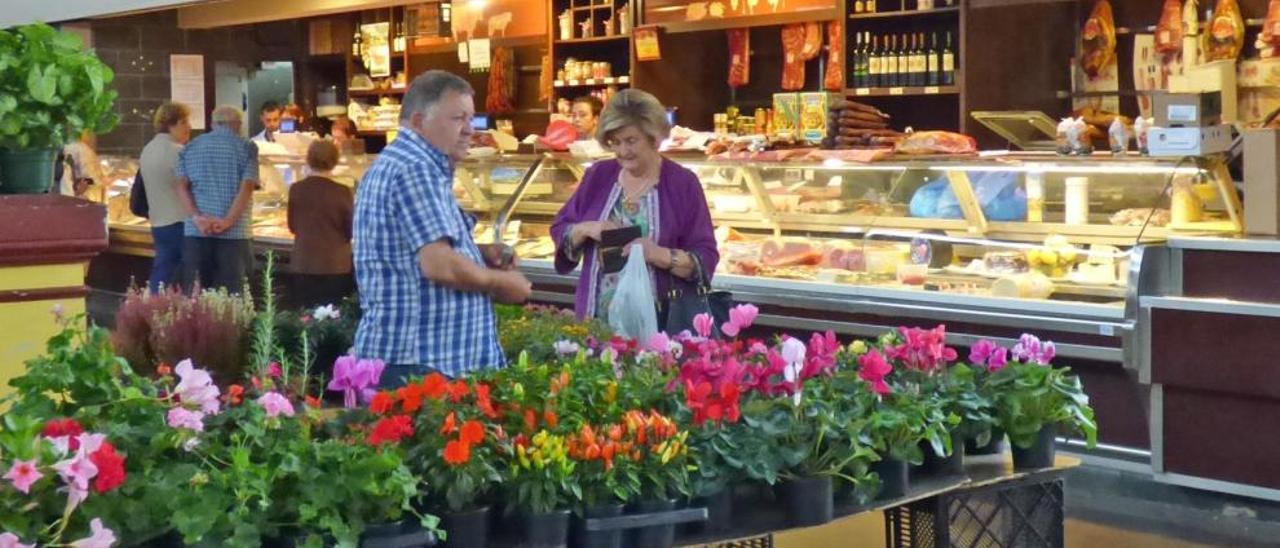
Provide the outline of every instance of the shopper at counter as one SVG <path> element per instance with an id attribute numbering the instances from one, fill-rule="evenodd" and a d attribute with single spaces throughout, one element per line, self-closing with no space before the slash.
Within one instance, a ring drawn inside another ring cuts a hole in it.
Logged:
<path id="1" fill-rule="evenodd" d="M 603 103 L 594 96 L 586 95 L 575 99 L 571 108 L 571 121 L 577 130 L 579 140 L 589 140 L 595 138 L 598 121 L 603 108 Z"/>
<path id="2" fill-rule="evenodd" d="M 265 102 L 260 109 L 260 120 L 264 129 L 252 138 L 253 141 L 262 142 L 275 142 L 275 135 L 279 130 L 283 111 L 279 104 L 272 102 Z"/>
<path id="3" fill-rule="evenodd" d="M 244 120 L 241 111 L 233 106 L 220 106 L 212 112 L 213 130 L 192 140 L 180 153 L 176 171 L 178 178 L 178 198 L 189 218 L 184 222 L 184 242 L 182 257 L 185 282 L 205 288 L 222 288 L 234 293 L 242 288 L 246 277 L 251 271 L 252 257 L 250 224 L 252 193 L 259 180 L 258 171 L 257 147 L 239 135 Z"/>
<path id="4" fill-rule="evenodd" d="M 619 279 L 618 273 L 604 273 L 597 247 L 603 232 L 612 228 L 639 226 L 645 259 L 654 275 L 656 294 L 660 299 L 675 290 L 690 291 L 713 273 L 719 259 L 710 214 L 701 184 L 695 173 L 659 155 L 658 146 L 669 131 L 665 108 L 649 93 L 634 89 L 621 91 L 610 100 L 599 121 L 595 137 L 618 157 L 595 163 L 585 174 L 582 183 L 557 215 L 550 231 L 557 246 L 555 265 L 558 273 L 569 273 L 582 262 L 574 309 L 580 318 L 595 317 L 604 319 Z"/>
<path id="5" fill-rule="evenodd" d="M 166 102 L 156 109 L 152 121 L 157 134 L 142 150 L 139 161 L 148 207 L 148 216 L 151 226 L 155 252 L 148 287 L 153 294 L 163 287 L 178 283 L 182 262 L 182 249 L 184 241 L 184 222 L 187 217 L 177 195 L 177 165 L 180 152 L 191 137 L 190 108 L 183 104 L 174 102 Z"/>
<path id="6" fill-rule="evenodd" d="M 388 365 L 381 379 L 385 388 L 401 386 L 406 378 L 437 371 L 449 376 L 459 376 L 481 368 L 503 366 L 505 359 L 499 344 L 493 302 L 520 303 L 528 298 L 532 287 L 499 245 L 477 246 L 472 237 L 475 220 L 461 209 L 452 191 L 455 163 L 466 157 L 473 133 L 474 89 L 463 79 L 446 71 L 430 70 L 415 78 L 403 99 L 398 136 L 385 148 L 364 176 L 356 200 L 354 227 L 355 268 L 363 314 L 356 335 L 355 352 L 359 357 L 380 359 Z"/>
<path id="7" fill-rule="evenodd" d="M 333 141 L 317 140 L 308 147 L 306 159 L 312 175 L 291 185 L 288 198 L 287 221 L 289 229 L 295 236 L 290 262 L 290 266 L 294 276 L 292 287 L 294 305 L 307 308 L 340 302 L 354 291 L 352 248 L 351 244 L 354 201 L 352 189 L 333 180 L 332 173 L 338 162 L 339 152 Z"/>

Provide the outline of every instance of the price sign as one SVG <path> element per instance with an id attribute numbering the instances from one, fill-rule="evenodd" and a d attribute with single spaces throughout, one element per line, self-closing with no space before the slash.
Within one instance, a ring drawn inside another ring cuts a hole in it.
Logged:
<path id="1" fill-rule="evenodd" d="M 889 94 L 896 96 L 905 94 L 905 89 L 901 87 L 895 87 L 889 89 Z"/>

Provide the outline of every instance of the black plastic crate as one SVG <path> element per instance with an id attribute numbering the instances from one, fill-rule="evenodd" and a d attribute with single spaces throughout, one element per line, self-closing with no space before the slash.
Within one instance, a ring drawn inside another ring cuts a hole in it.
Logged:
<path id="1" fill-rule="evenodd" d="M 964 489 L 897 507 L 885 511 L 888 545 L 894 548 L 1061 548 L 1064 544 L 1063 479 L 1056 478 L 1029 478 L 1025 480 Z"/>

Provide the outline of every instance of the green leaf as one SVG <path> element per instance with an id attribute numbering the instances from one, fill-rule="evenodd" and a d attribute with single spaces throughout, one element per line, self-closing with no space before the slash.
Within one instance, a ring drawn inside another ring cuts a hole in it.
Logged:
<path id="1" fill-rule="evenodd" d="M 57 79 L 46 75 L 54 68 L 51 66 L 46 66 L 44 70 L 37 66 L 32 66 L 28 72 L 27 83 L 27 89 L 33 98 L 40 102 L 52 105 L 54 102 L 55 93 L 57 88 Z"/>

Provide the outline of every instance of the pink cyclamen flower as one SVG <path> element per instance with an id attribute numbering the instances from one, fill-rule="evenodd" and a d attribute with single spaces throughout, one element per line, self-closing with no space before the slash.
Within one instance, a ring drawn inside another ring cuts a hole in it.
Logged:
<path id="1" fill-rule="evenodd" d="M 985 366 L 989 372 L 993 372 L 998 371 L 1007 365 L 1008 351 L 1007 349 L 989 340 L 984 339 L 979 341 L 970 349 L 969 362 L 975 365 Z"/>
<path id="2" fill-rule="evenodd" d="M 859 377 L 870 384 L 873 392 L 883 395 L 890 393 L 890 388 L 884 379 L 894 369 L 877 349 L 872 349 L 858 358 L 859 368 Z"/>
<path id="3" fill-rule="evenodd" d="M 727 328 L 722 328 L 722 332 L 729 337 L 736 337 L 743 330 L 752 326 L 759 313 L 758 307 L 750 304 L 740 304 L 729 310 L 729 320 L 725 325 Z"/>
<path id="4" fill-rule="evenodd" d="M 173 392 L 184 405 L 192 405 L 199 406 L 204 413 L 215 414 L 220 410 L 220 403 L 219 399 L 220 391 L 207 371 L 195 368 L 191 359 L 181 361 L 173 370 L 179 376 L 180 381 Z"/>
<path id="5" fill-rule="evenodd" d="M 7 533 L 0 534 L 0 548 L 35 548 L 35 544 L 24 544 L 20 542 L 20 538 L 14 534 L 6 532 Z"/>
<path id="6" fill-rule="evenodd" d="M 268 370 L 268 376 L 272 378 L 277 378 L 277 379 L 282 377 L 282 371 L 281 367 L 279 363 L 274 361 L 269 363 Z"/>
<path id="7" fill-rule="evenodd" d="M 1025 363 L 1034 363 L 1042 365 L 1047 365 L 1052 361 L 1056 354 L 1056 349 L 1054 343 L 1050 342 L 1041 342 L 1039 338 L 1030 334 L 1023 334 L 1013 348 L 1011 352 L 1012 357 L 1016 360 Z"/>
<path id="8" fill-rule="evenodd" d="M 664 332 L 659 331 L 648 339 L 643 346 L 643 350 L 664 354 L 670 352 L 672 347 L 672 341 L 668 335 Z"/>
<path id="9" fill-rule="evenodd" d="M 694 328 L 698 336 L 703 338 L 707 338 L 711 336 L 714 325 L 714 320 L 711 315 L 704 313 L 695 316 L 693 323 Z"/>
<path id="10" fill-rule="evenodd" d="M 99 518 L 95 518 L 90 522 L 91 536 L 86 538 L 75 541 L 69 545 L 73 548 L 109 548 L 118 541 L 112 530 L 104 526 Z"/>
<path id="11" fill-rule="evenodd" d="M 357 395 L 366 402 L 370 400 L 376 392 L 385 364 L 381 360 L 369 359 L 357 359 L 353 354 L 338 358 L 335 362 L 333 370 L 333 377 L 328 386 L 328 391 L 344 391 L 344 407 L 354 409 L 357 405 Z"/>
<path id="12" fill-rule="evenodd" d="M 272 391 L 264 394 L 258 398 L 257 403 L 263 407 L 266 413 L 269 418 L 275 418 L 282 414 L 289 417 L 294 416 L 295 410 L 292 404 L 286 397 L 279 393 Z"/>
<path id="13" fill-rule="evenodd" d="M 184 429 L 196 432 L 201 432 L 204 430 L 203 419 L 205 415 L 203 412 L 190 410 L 180 407 L 176 407 L 169 410 L 167 417 L 167 422 L 170 427 L 176 429 Z"/>
<path id="14" fill-rule="evenodd" d="M 15 461 L 4 478 L 10 481 L 17 490 L 25 494 L 29 494 L 31 485 L 43 477 L 43 474 L 38 470 L 36 459 L 25 461 L 20 460 Z"/>

